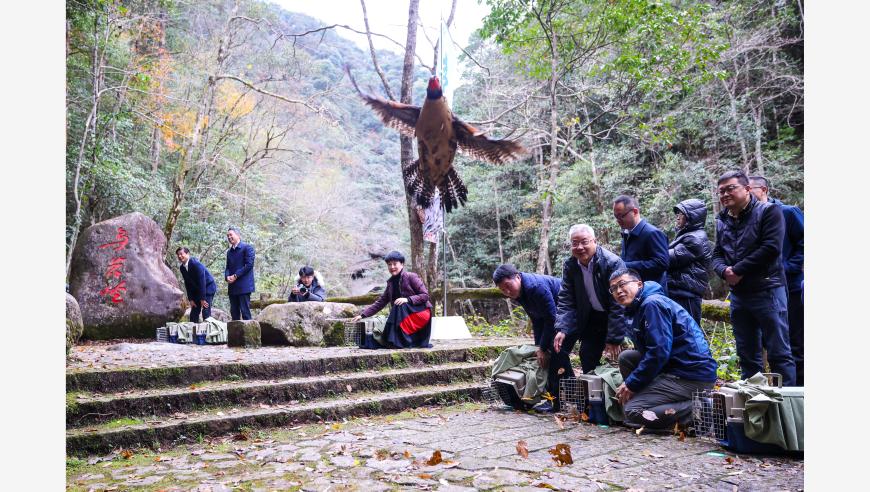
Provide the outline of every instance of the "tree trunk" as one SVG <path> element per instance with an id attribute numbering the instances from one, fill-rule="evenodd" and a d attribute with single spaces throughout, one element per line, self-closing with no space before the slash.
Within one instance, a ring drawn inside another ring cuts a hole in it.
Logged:
<path id="1" fill-rule="evenodd" d="M 735 96 L 726 82 L 720 79 L 720 81 L 729 99 L 729 113 L 735 127 L 736 135 L 740 148 L 744 172 L 749 173 L 749 159 L 745 141 L 744 140 L 737 110 L 737 106 Z"/>
<path id="2" fill-rule="evenodd" d="M 541 274 L 548 274 L 552 272 L 549 255 L 550 222 L 552 217 L 553 199 L 556 189 L 556 184 L 559 168 L 559 160 L 557 143 L 558 121 L 556 90 L 558 67 L 558 60 L 556 50 L 556 37 L 555 30 L 551 28 L 550 37 L 551 74 L 549 82 L 550 112 L 550 159 L 548 167 L 549 173 L 542 212 L 542 219 L 536 271 Z"/>
<path id="3" fill-rule="evenodd" d="M 411 104 L 411 90 L 413 85 L 414 63 L 414 56 L 416 49 L 417 28 L 419 0 L 410 0 L 409 5 L 407 31 L 400 96 L 400 103 Z M 405 190 L 407 212 L 409 224 L 411 255 L 411 267 L 413 271 L 419 274 L 424 282 L 430 290 L 434 287 L 433 283 L 434 279 L 430 279 L 424 263 L 423 231 L 421 222 L 417 219 L 414 197 Z M 400 165 L 404 166 L 414 161 L 412 139 L 405 136 L 400 136 Z M 400 169 L 399 176 L 400 182 L 404 183 Z"/>
<path id="4" fill-rule="evenodd" d="M 755 155 L 757 174 L 763 176 L 765 175 L 762 149 L 762 108 L 761 104 L 752 111 L 755 126 Z"/>

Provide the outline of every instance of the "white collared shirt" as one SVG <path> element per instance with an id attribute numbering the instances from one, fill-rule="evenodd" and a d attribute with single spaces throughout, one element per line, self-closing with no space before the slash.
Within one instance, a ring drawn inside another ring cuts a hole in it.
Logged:
<path id="1" fill-rule="evenodd" d="M 184 269 L 189 271 L 189 263 L 190 259 L 188 257 L 188 260 L 182 264 L 181 263 L 180 267 L 184 267 Z"/>

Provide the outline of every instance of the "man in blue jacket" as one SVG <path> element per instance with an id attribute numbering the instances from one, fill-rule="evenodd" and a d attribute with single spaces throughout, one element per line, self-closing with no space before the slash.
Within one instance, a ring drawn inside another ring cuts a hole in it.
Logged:
<path id="1" fill-rule="evenodd" d="M 536 354 L 539 366 L 549 370 L 548 391 L 555 397 L 558 393 L 558 380 L 555 367 L 561 364 L 550 365 L 553 349 L 554 328 L 556 313 L 556 306 L 561 284 L 561 280 L 555 277 L 531 273 L 519 272 L 513 264 L 502 264 L 496 268 L 492 276 L 493 281 L 503 294 L 521 305 L 531 321 L 535 345 L 538 347 Z M 555 400 L 550 409 L 557 409 L 559 403 Z"/>
<path id="2" fill-rule="evenodd" d="M 802 292 L 804 252 L 804 226 L 803 213 L 798 207 L 784 204 L 780 201 L 769 197 L 769 182 L 764 176 L 750 176 L 750 190 L 760 202 L 768 202 L 781 206 L 785 223 L 785 231 L 781 254 L 787 282 L 789 338 L 796 371 L 796 386 L 803 386 L 804 318 Z"/>
<path id="3" fill-rule="evenodd" d="M 788 309 L 785 274 L 781 254 L 785 231 L 783 212 L 780 206 L 760 201 L 750 192 L 748 177 L 741 170 L 724 173 L 717 182 L 722 211 L 717 216 L 716 244 L 713 253 L 712 264 L 714 271 L 730 285 L 730 315 L 743 379 L 763 371 L 762 358 L 762 344 L 766 350 L 772 371 L 782 375 L 784 386 L 795 386 L 795 365 L 791 351 L 787 313 Z"/>
<path id="4" fill-rule="evenodd" d="M 190 321 L 196 323 L 200 322 L 200 313 L 203 320 L 211 316 L 212 301 L 216 292 L 216 284 L 213 277 L 204 265 L 195 258 L 190 255 L 190 250 L 186 247 L 179 247 L 176 251 L 176 256 L 180 264 L 179 268 L 185 285 L 188 299 L 191 305 Z"/>
<path id="5" fill-rule="evenodd" d="M 227 233 L 227 239 L 231 246 L 226 252 L 226 267 L 223 275 L 228 284 L 228 291 L 231 315 L 232 320 L 251 320 L 250 305 L 250 294 L 255 291 L 254 273 L 255 251 L 252 245 L 241 241 L 239 229 L 230 226 Z"/>
<path id="6" fill-rule="evenodd" d="M 620 195 L 613 200 L 613 210 L 614 216 L 620 226 L 623 239 L 621 253 L 621 257 L 627 268 L 631 268 L 639 272 L 644 281 L 650 280 L 659 283 L 667 294 L 667 272 L 669 265 L 668 240 L 666 235 L 660 230 L 645 220 L 641 218 L 637 199 L 628 195 Z"/>
<path id="7" fill-rule="evenodd" d="M 561 377 L 573 376 L 573 371 L 568 357 L 576 341 L 580 342 L 580 360 L 583 373 L 589 373 L 598 366 L 603 353 L 615 360 L 621 349 L 620 345 L 624 339 L 626 324 L 624 309 L 615 302 L 608 292 L 608 280 L 613 271 L 626 267 L 619 257 L 597 244 L 594 230 L 586 224 L 575 224 L 569 230 L 569 239 L 572 255 L 563 263 L 563 275 L 557 303 L 556 332 L 553 343 L 558 369 L 564 369 Z"/>
<path id="8" fill-rule="evenodd" d="M 676 422 L 685 427 L 692 421 L 692 397 L 695 392 L 712 388 L 717 378 L 717 367 L 701 329 L 688 312 L 673 300 L 665 296 L 657 282 L 641 281 L 639 272 L 629 269 L 622 269 L 612 274 L 609 281 L 609 289 L 617 303 L 625 308 L 633 320 L 629 335 L 637 349 L 623 351 L 619 357 L 619 366 L 624 382 L 617 389 L 616 395 L 624 409 L 626 426 L 653 429 L 672 429 Z"/>

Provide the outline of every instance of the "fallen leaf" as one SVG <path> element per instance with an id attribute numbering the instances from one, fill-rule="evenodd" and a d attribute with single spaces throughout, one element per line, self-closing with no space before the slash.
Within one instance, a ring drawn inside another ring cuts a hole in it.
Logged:
<path id="1" fill-rule="evenodd" d="M 648 450 L 645 450 L 641 453 L 644 455 L 649 457 L 658 458 L 664 458 L 665 456 L 660 454 L 654 453 Z"/>
<path id="2" fill-rule="evenodd" d="M 197 389 L 197 386 L 195 384 L 191 384 L 189 387 L 189 389 Z"/>
<path id="3" fill-rule="evenodd" d="M 547 391 L 541 396 L 545 399 L 550 402 L 552 402 L 557 398 L 551 394 Z"/>
<path id="4" fill-rule="evenodd" d="M 425 462 L 426 465 L 430 466 L 434 466 L 442 462 L 443 461 L 442 456 L 440 450 L 435 450 L 432 455 L 430 459 Z"/>
<path id="5" fill-rule="evenodd" d="M 331 428 L 336 431 L 341 429 L 342 428 L 342 424 L 340 423 L 336 423 L 332 424 Z"/>
<path id="6" fill-rule="evenodd" d="M 347 383 L 346 388 L 348 392 L 352 392 L 353 390 L 352 386 L 349 383 L 348 385 Z"/>
<path id="7" fill-rule="evenodd" d="M 674 415 L 676 412 L 677 411 L 673 408 L 668 408 L 670 409 L 666 409 L 664 413 L 666 415 Z"/>
<path id="8" fill-rule="evenodd" d="M 734 459 L 733 458 L 729 456 L 730 457 L 726 457 L 725 460 L 728 464 L 732 464 L 734 463 Z"/>
<path id="9" fill-rule="evenodd" d="M 558 375 L 561 375 L 565 373 L 565 368 L 559 368 L 557 372 Z"/>
<path id="10" fill-rule="evenodd" d="M 635 430 L 636 435 L 641 435 L 644 430 L 644 428 L 646 427 L 642 426 L 641 427 Z"/>
<path id="11" fill-rule="evenodd" d="M 524 458 L 528 458 L 529 456 L 529 452 L 528 450 L 526 441 L 522 440 L 521 440 L 517 442 L 516 447 L 517 453 Z"/>
<path id="12" fill-rule="evenodd" d="M 411 453 L 407 450 L 405 450 L 403 454 L 405 458 L 410 459 L 413 457 Z"/>
<path id="13" fill-rule="evenodd" d="M 554 415 L 554 418 L 556 423 L 560 429 L 564 430 L 565 428 L 563 423 L 561 419 L 556 415 Z"/>
<path id="14" fill-rule="evenodd" d="M 123 449 L 120 451 L 120 455 L 125 459 L 130 459 L 133 455 L 134 453 L 131 451 L 126 449 Z"/>
<path id="15" fill-rule="evenodd" d="M 562 443 L 555 445 L 557 446 L 547 451 L 552 455 L 552 459 L 557 462 L 557 466 L 562 466 L 574 463 L 571 454 L 570 446 L 566 444 Z"/>
<path id="16" fill-rule="evenodd" d="M 648 421 L 653 421 L 658 420 L 658 416 L 652 411 L 648 410 L 644 410 L 642 413 L 643 418 Z"/>
<path id="17" fill-rule="evenodd" d="M 432 475 L 427 473 L 421 473 L 417 475 L 417 476 L 422 479 L 431 479 L 432 477 Z"/>
<path id="18" fill-rule="evenodd" d="M 685 441 L 686 437 L 686 433 L 682 431 L 680 431 L 678 440 L 682 442 L 683 441 Z"/>
<path id="19" fill-rule="evenodd" d="M 588 422 L 589 421 L 589 417 L 587 413 L 586 412 L 582 412 L 579 417 L 580 417 L 580 420 L 584 422 Z"/>
<path id="20" fill-rule="evenodd" d="M 249 436 L 245 433 L 241 432 L 233 436 L 232 440 L 235 441 L 245 441 L 249 440 Z"/>
<path id="21" fill-rule="evenodd" d="M 553 490 L 558 490 L 557 488 L 549 484 L 544 482 L 542 482 L 535 484 L 534 487 L 539 488 L 543 488 Z M 559 369 L 562 370 L 564 369 Z"/>
<path id="22" fill-rule="evenodd" d="M 379 460 L 383 460 L 387 459 L 390 455 L 389 451 L 385 449 L 380 449 L 376 451 L 376 458 Z"/>

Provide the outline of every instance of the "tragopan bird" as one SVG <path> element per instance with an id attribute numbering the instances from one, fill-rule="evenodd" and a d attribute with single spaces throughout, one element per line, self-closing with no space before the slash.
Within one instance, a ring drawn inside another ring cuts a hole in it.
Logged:
<path id="1" fill-rule="evenodd" d="M 467 201 L 467 189 L 453 166 L 457 148 L 473 157 L 497 164 L 501 164 L 517 158 L 526 152 L 517 141 L 488 139 L 481 131 L 457 118 L 451 111 L 442 95 L 442 90 L 438 77 L 434 76 L 429 79 L 426 99 L 421 107 L 384 99 L 364 93 L 360 90 L 347 67 L 347 72 L 355 89 L 370 107 L 375 111 L 385 124 L 408 136 L 417 138 L 419 159 L 410 163 L 403 163 L 403 178 L 408 192 L 417 197 L 417 202 L 424 207 L 430 206 L 436 187 L 440 192 L 443 205 L 448 213 Z"/>

